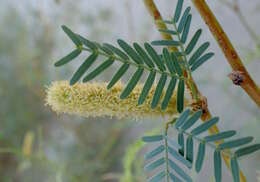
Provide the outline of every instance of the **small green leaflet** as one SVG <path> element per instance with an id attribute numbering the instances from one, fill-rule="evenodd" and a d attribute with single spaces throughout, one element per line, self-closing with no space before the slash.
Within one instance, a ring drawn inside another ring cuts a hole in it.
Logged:
<path id="1" fill-rule="evenodd" d="M 193 54 L 189 60 L 189 65 L 192 66 L 197 59 L 204 53 L 209 46 L 211 44 L 208 42 L 206 42 L 202 44 Z"/>
<path id="2" fill-rule="evenodd" d="M 94 62 L 97 58 L 99 56 L 95 53 L 92 53 L 84 62 L 78 69 L 73 76 L 70 81 L 70 85 L 72 85 L 76 83 L 83 75 L 89 68 Z"/>
<path id="3" fill-rule="evenodd" d="M 183 75 L 183 72 L 177 58 L 175 54 L 176 53 L 172 53 L 171 55 L 175 69 L 178 75 L 181 76 Z"/>
<path id="4" fill-rule="evenodd" d="M 82 45 L 81 42 L 76 34 L 71 31 L 67 26 L 63 25 L 62 26 L 63 31 L 67 34 L 67 35 L 73 42 L 77 47 Z"/>
<path id="5" fill-rule="evenodd" d="M 152 109 L 156 107 L 158 105 L 160 98 L 162 94 L 163 89 L 165 85 L 167 79 L 167 75 L 166 74 L 162 74 L 156 88 L 153 98 L 151 105 L 151 107 Z"/>
<path id="6" fill-rule="evenodd" d="M 207 142 L 213 142 L 218 141 L 229 138 L 235 135 L 236 133 L 236 131 L 232 130 L 229 131 L 221 132 L 213 135 L 207 136 L 203 139 Z"/>
<path id="7" fill-rule="evenodd" d="M 177 33 L 177 32 L 172 30 L 166 29 L 160 29 L 159 30 L 161 33 L 165 33 L 171 35 L 176 35 Z"/>
<path id="8" fill-rule="evenodd" d="M 202 114 L 202 111 L 201 110 L 196 112 L 187 120 L 186 121 L 181 128 L 181 129 L 185 131 L 185 130 L 189 129 L 192 125 L 194 125 L 196 121 L 198 121 Z"/>
<path id="9" fill-rule="evenodd" d="M 145 160 L 148 160 L 162 153 L 165 149 L 164 145 L 160 145 L 160 146 L 156 148 L 150 152 L 148 153 L 144 156 Z"/>
<path id="10" fill-rule="evenodd" d="M 182 182 L 179 178 L 171 173 L 169 173 L 169 176 L 173 182 Z"/>
<path id="11" fill-rule="evenodd" d="M 163 171 L 159 173 L 149 179 L 148 182 L 158 182 L 162 180 L 166 175 L 165 171 Z"/>
<path id="12" fill-rule="evenodd" d="M 220 152 L 219 150 L 215 150 L 214 155 L 214 167 L 215 181 L 217 182 L 221 182 L 222 174 L 222 164 Z"/>
<path id="13" fill-rule="evenodd" d="M 235 150 L 235 154 L 238 158 L 243 156 L 246 155 L 250 154 L 259 150 L 260 150 L 260 144 L 254 144 L 243 148 L 241 148 L 236 151 Z"/>
<path id="14" fill-rule="evenodd" d="M 214 56 L 214 53 L 211 52 L 206 54 L 200 58 L 194 63 L 193 64 L 191 67 L 191 71 L 194 71 L 198 68 L 204 63 L 210 59 L 210 58 Z"/>
<path id="15" fill-rule="evenodd" d="M 106 61 L 99 66 L 93 71 L 86 76 L 83 80 L 83 82 L 85 82 L 89 81 L 93 79 L 98 75 L 108 68 L 109 67 L 114 63 L 114 59 L 112 58 L 108 58 Z"/>
<path id="16" fill-rule="evenodd" d="M 55 63 L 54 65 L 57 67 L 61 66 L 68 63 L 77 57 L 81 52 L 81 51 L 80 49 L 76 49 L 70 53 Z"/>
<path id="17" fill-rule="evenodd" d="M 179 153 L 183 156 L 184 156 L 184 137 L 183 133 L 179 133 L 178 136 L 178 143 L 181 147 L 181 149 L 179 149 Z"/>
<path id="18" fill-rule="evenodd" d="M 177 23 L 180 17 L 182 10 L 183 4 L 183 0 L 178 0 L 178 1 L 175 11 L 173 20 L 176 24 Z"/>
<path id="19" fill-rule="evenodd" d="M 166 91 L 166 93 L 162 102 L 161 107 L 162 110 L 165 110 L 167 107 L 173 94 L 176 84 L 177 81 L 176 78 L 172 78 L 170 82 Z"/>
<path id="20" fill-rule="evenodd" d="M 125 99 L 132 91 L 135 87 L 140 79 L 143 73 L 144 69 L 142 68 L 138 68 L 137 70 L 132 77 L 123 91 L 120 96 L 121 99 Z"/>
<path id="21" fill-rule="evenodd" d="M 168 69 L 170 72 L 170 73 L 175 74 L 176 71 L 175 70 L 173 61 L 171 56 L 167 48 L 164 48 L 163 51 L 163 56 L 166 63 L 166 65 Z"/>
<path id="22" fill-rule="evenodd" d="M 113 52 L 109 49 L 106 47 L 102 45 L 102 47 L 100 44 L 99 48 L 105 53 L 109 55 L 113 55 Z"/>
<path id="23" fill-rule="evenodd" d="M 195 169 L 197 173 L 199 173 L 202 167 L 205 156 L 205 152 L 206 148 L 205 143 L 200 143 L 199 146 L 197 157 L 195 165 Z"/>
<path id="24" fill-rule="evenodd" d="M 129 68 L 129 64 L 128 63 L 124 63 L 119 69 L 113 77 L 107 86 L 107 89 L 109 89 L 113 87 L 117 82 L 125 73 L 128 69 Z"/>
<path id="25" fill-rule="evenodd" d="M 187 160 L 180 154 L 172 148 L 168 146 L 168 151 L 172 156 L 173 157 L 177 160 L 181 162 L 183 164 L 188 168 L 191 169 L 192 167 L 192 163 L 188 160 Z"/>
<path id="26" fill-rule="evenodd" d="M 177 97 L 177 109 L 180 114 L 183 110 L 184 106 L 184 89 L 185 85 L 184 84 L 184 80 L 180 80 L 178 84 Z"/>
<path id="27" fill-rule="evenodd" d="M 239 166 L 237 160 L 237 158 L 236 157 L 232 157 L 230 161 L 231 169 L 234 182 L 240 182 L 240 181 Z"/>
<path id="28" fill-rule="evenodd" d="M 244 145 L 250 143 L 253 139 L 253 137 L 246 137 L 238 139 L 237 139 L 226 142 L 219 144 L 218 148 L 220 149 L 220 150 L 233 148 L 238 147 L 242 145 Z"/>
<path id="29" fill-rule="evenodd" d="M 106 43 L 104 43 L 103 46 L 105 47 L 116 54 L 124 60 L 128 60 L 129 59 L 127 55 L 122 51 L 118 48 L 110 44 Z"/>
<path id="30" fill-rule="evenodd" d="M 149 172 L 157 168 L 165 163 L 165 159 L 163 157 L 161 158 L 156 160 L 145 166 L 144 169 L 146 172 Z"/>
<path id="31" fill-rule="evenodd" d="M 210 128 L 214 126 L 219 120 L 219 118 L 217 117 L 215 117 L 211 119 L 200 125 L 191 131 L 191 133 L 193 136 L 198 135 L 206 131 Z"/>
<path id="32" fill-rule="evenodd" d="M 189 13 L 191 9 L 191 7 L 187 7 L 184 12 L 181 19 L 179 24 L 177 30 L 179 33 L 182 33 L 184 27 L 186 22 L 187 22 L 187 20 Z"/>
<path id="33" fill-rule="evenodd" d="M 182 125 L 186 120 L 188 117 L 190 113 L 190 109 L 186 109 L 185 111 L 181 113 L 181 114 L 177 120 L 175 126 L 177 128 L 179 128 L 181 125 L 182 127 Z"/>
<path id="34" fill-rule="evenodd" d="M 153 84 L 155 79 L 156 73 L 155 71 L 151 71 L 144 85 L 141 93 L 138 100 L 138 105 L 144 104 L 143 103 L 145 100 Z"/>
<path id="35" fill-rule="evenodd" d="M 193 140 L 192 136 L 190 136 L 187 138 L 186 145 L 186 160 L 191 161 L 189 162 L 193 163 Z"/>
<path id="36" fill-rule="evenodd" d="M 154 65 L 151 59 L 145 51 L 139 44 L 135 43 L 133 43 L 133 45 L 138 54 L 141 56 L 144 62 L 148 67 L 153 68 L 154 68 Z"/>
<path id="37" fill-rule="evenodd" d="M 78 36 L 79 38 L 82 43 L 86 46 L 93 50 L 97 49 L 97 47 L 98 49 L 97 44 L 94 43 L 79 35 Z"/>
<path id="38" fill-rule="evenodd" d="M 202 31 L 202 29 L 197 30 L 196 32 L 189 43 L 185 50 L 185 52 L 187 55 L 190 54 L 196 45 L 201 35 Z"/>
<path id="39" fill-rule="evenodd" d="M 163 62 L 160 57 L 151 45 L 147 43 L 144 44 L 146 50 L 151 57 L 154 62 L 161 71 L 165 71 L 166 69 L 163 63 Z"/>
<path id="40" fill-rule="evenodd" d="M 163 138 L 163 135 L 156 135 L 152 136 L 146 136 L 142 137 L 142 140 L 145 142 L 157 142 L 163 140 L 164 136 Z"/>
<path id="41" fill-rule="evenodd" d="M 181 41 L 183 43 L 185 43 L 187 39 L 190 28 L 191 21 L 192 17 L 192 15 L 189 15 L 185 24 L 185 26 L 182 34 Z"/>
<path id="42" fill-rule="evenodd" d="M 179 41 L 171 40 L 155 40 L 157 41 L 152 41 L 151 44 L 155 46 L 179 46 L 180 44 L 180 42 Z"/>
<path id="43" fill-rule="evenodd" d="M 191 176 L 190 178 L 178 165 L 177 165 L 170 159 L 168 159 L 169 165 L 178 175 L 179 173 L 179 177 L 180 176 L 185 180 L 188 182 L 192 182 Z"/>
<path id="44" fill-rule="evenodd" d="M 140 57 L 130 45 L 123 40 L 120 39 L 117 41 L 120 46 L 132 59 L 135 63 L 139 65 L 140 64 L 142 64 L 142 59 Z"/>

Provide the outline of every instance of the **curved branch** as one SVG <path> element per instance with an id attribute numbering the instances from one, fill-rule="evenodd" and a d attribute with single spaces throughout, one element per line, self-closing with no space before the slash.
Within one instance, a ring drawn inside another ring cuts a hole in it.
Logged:
<path id="1" fill-rule="evenodd" d="M 202 17 L 217 41 L 225 56 L 228 62 L 232 68 L 234 73 L 235 72 L 240 73 L 240 76 L 244 77 L 243 78 L 243 80 L 237 85 L 240 85 L 244 90 L 259 107 L 260 107 L 260 89 L 251 77 L 246 69 L 243 64 L 240 58 L 229 39 L 216 18 L 205 1 L 206 0 L 192 0 L 195 6 L 199 12 L 201 16 Z"/>

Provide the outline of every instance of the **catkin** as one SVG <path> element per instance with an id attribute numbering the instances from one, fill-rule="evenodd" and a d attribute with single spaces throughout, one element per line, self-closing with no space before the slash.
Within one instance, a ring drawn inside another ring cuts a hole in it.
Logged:
<path id="1" fill-rule="evenodd" d="M 120 99 L 120 95 L 125 86 L 125 85 L 119 82 L 113 87 L 109 90 L 106 87 L 108 83 L 91 82 L 93 83 L 78 83 L 72 86 L 69 85 L 69 82 L 65 81 L 56 81 L 51 84 L 47 89 L 46 104 L 50 106 L 52 109 L 58 113 L 65 113 L 78 115 L 88 117 L 103 117 L 105 116 L 121 118 L 131 118 L 135 119 L 140 118 L 157 116 L 157 117 L 169 115 L 173 115 L 177 113 L 176 108 L 176 93 L 174 93 L 172 97 L 166 110 L 162 111 L 160 107 L 162 98 L 165 93 L 165 90 L 163 93 L 160 101 L 157 107 L 151 110 L 151 104 L 152 100 L 155 90 L 155 86 L 152 87 L 145 101 L 142 105 L 138 105 L 138 99 L 142 90 L 143 86 L 142 84 L 138 84 L 131 93 L 126 99 Z"/>

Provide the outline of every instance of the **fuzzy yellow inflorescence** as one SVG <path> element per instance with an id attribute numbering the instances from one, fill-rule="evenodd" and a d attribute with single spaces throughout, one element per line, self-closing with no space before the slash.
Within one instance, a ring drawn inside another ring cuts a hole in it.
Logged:
<path id="1" fill-rule="evenodd" d="M 90 83 L 78 83 L 72 86 L 69 85 L 69 82 L 65 81 L 59 81 L 57 82 L 53 82 L 47 89 L 47 97 L 46 99 L 47 105 L 51 106 L 52 109 L 58 113 L 63 113 L 74 114 L 87 117 L 100 117 L 107 116 L 121 118 L 140 118 L 147 117 L 162 116 L 173 115 L 177 113 L 176 108 L 176 94 L 173 95 L 166 110 L 164 111 L 161 110 L 160 105 L 161 101 L 155 109 L 151 109 L 151 104 L 152 100 L 155 90 L 155 86 L 152 87 L 145 101 L 141 106 L 137 104 L 139 96 L 142 90 L 143 86 L 142 84 L 138 84 L 129 96 L 125 99 L 120 99 L 120 94 L 125 86 L 120 81 L 113 87 L 109 91 L 106 87 L 108 83 L 100 83 L 96 82 Z M 163 98 L 164 92 L 162 96 Z"/>

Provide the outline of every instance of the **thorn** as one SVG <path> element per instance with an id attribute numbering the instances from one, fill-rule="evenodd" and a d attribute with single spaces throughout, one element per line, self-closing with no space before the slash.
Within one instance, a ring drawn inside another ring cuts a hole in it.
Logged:
<path id="1" fill-rule="evenodd" d="M 240 85 L 244 82 L 245 78 L 243 74 L 243 72 L 239 71 L 231 71 L 233 72 L 229 74 L 228 77 L 232 80 L 233 84 L 238 85 Z"/>

